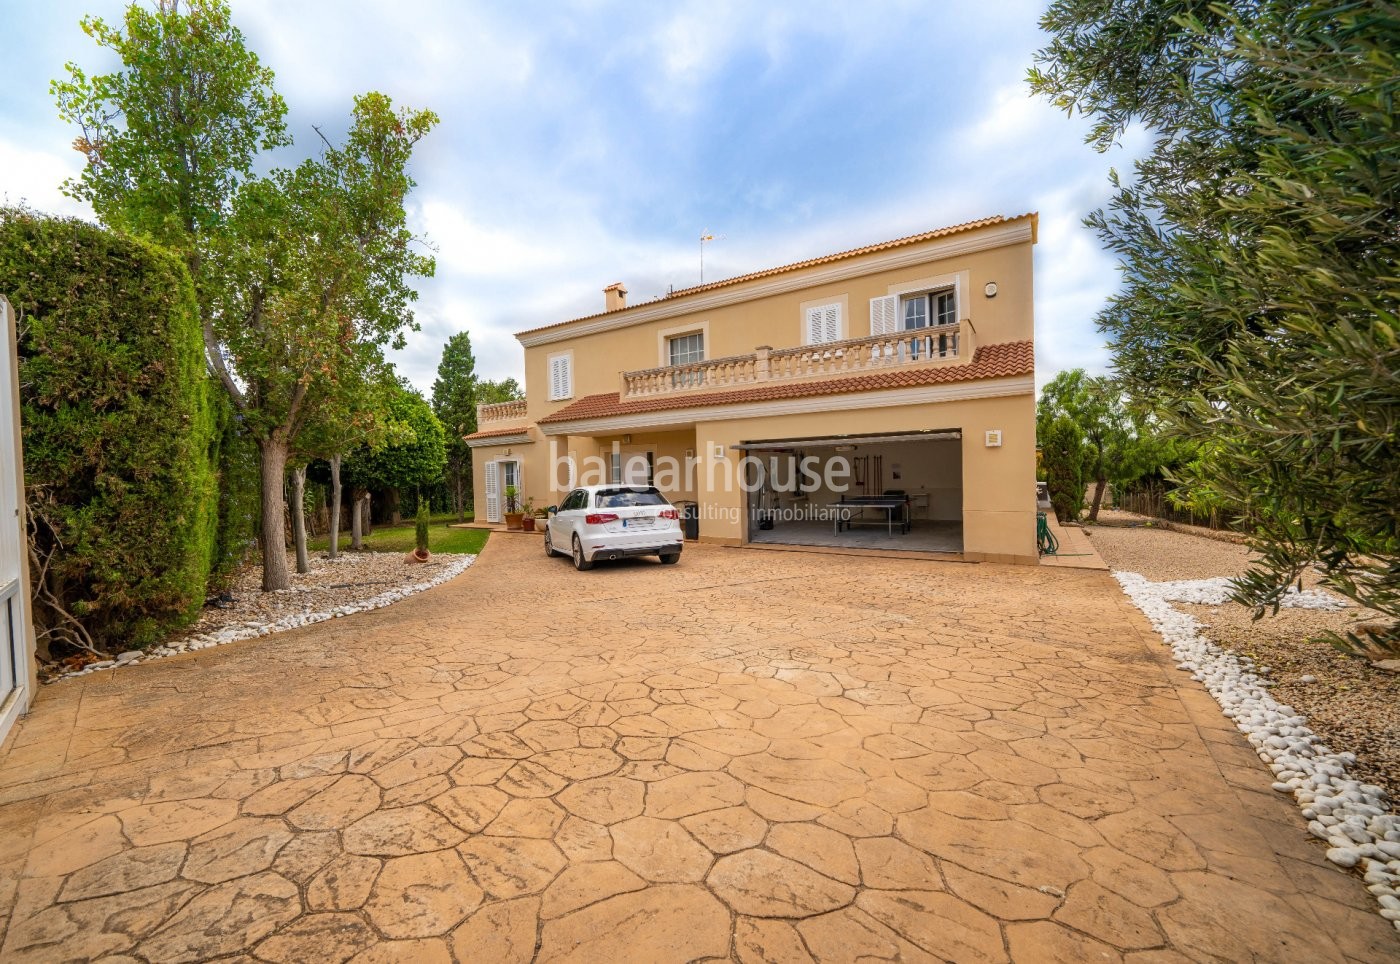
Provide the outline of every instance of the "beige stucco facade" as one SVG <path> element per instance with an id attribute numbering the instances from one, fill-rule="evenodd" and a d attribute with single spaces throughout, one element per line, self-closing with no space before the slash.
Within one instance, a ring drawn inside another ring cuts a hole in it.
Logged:
<path id="1" fill-rule="evenodd" d="M 876 451 L 865 442 L 879 437 L 889 446 L 924 432 L 957 436 L 962 555 L 969 559 L 1028 563 L 1036 560 L 1034 491 L 1033 250 L 1036 216 L 985 220 L 682 291 L 660 299 L 522 333 L 527 398 L 523 404 L 483 408 L 472 444 L 476 514 L 500 509 L 501 462 L 513 461 L 521 494 L 540 506 L 558 503 L 572 482 L 609 481 L 607 476 L 585 477 L 590 465 L 601 473 L 614 473 L 612 458 L 650 457 L 655 465 L 678 463 L 687 470 L 654 480 L 673 499 L 700 503 L 702 541 L 742 545 L 751 537 L 752 505 L 741 484 L 743 460 L 755 445 L 776 440 L 814 440 L 816 453 Z M 950 294 L 957 308 L 925 328 L 905 328 L 908 302 Z M 704 360 L 670 366 L 672 340 L 698 334 Z M 897 470 L 883 478 L 886 489 L 919 491 L 925 480 L 900 477 Z M 614 306 L 623 298 L 614 285 L 606 294 Z"/>

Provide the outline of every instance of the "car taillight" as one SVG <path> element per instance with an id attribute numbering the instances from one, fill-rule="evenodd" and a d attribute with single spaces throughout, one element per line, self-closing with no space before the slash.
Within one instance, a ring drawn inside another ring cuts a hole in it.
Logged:
<path id="1" fill-rule="evenodd" d="M 678 514 L 677 510 L 672 508 L 673 509 L 663 509 L 658 515 L 659 518 L 668 519 L 678 519 Z"/>
<path id="2" fill-rule="evenodd" d="M 591 525 L 599 525 L 617 521 L 619 517 L 615 514 L 611 513 L 591 513 L 586 515 L 585 520 L 586 524 Z"/>

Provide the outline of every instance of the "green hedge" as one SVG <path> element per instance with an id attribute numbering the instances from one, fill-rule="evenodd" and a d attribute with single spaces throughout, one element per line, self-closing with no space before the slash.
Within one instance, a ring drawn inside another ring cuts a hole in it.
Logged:
<path id="1" fill-rule="evenodd" d="M 49 219 L 25 210 L 0 209 L 0 289 L 12 302 L 19 319 L 23 436 L 32 551 L 49 566 L 35 617 L 53 655 L 61 655 L 61 644 L 83 637 L 61 613 L 71 613 L 96 647 L 110 651 L 146 644 L 198 614 L 215 557 L 219 528 L 216 458 L 219 454 L 219 414 L 212 404 L 194 290 L 184 263 L 166 251 L 77 220 Z"/>

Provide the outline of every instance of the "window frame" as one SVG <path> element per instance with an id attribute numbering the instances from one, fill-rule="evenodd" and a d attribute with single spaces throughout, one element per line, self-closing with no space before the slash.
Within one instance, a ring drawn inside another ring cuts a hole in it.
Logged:
<path id="1" fill-rule="evenodd" d="M 699 329 L 684 333 L 668 336 L 666 340 L 668 367 L 693 364 L 704 361 L 706 357 L 705 332 Z M 676 349 L 677 343 L 692 339 L 698 339 L 697 357 L 676 361 Z"/>

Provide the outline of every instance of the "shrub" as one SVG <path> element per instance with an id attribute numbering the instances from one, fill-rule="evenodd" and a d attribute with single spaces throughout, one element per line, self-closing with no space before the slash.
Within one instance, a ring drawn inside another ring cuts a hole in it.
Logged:
<path id="1" fill-rule="evenodd" d="M 58 643 L 105 651 L 145 644 L 195 616 L 203 603 L 219 530 L 215 469 L 216 411 L 210 406 L 201 330 L 192 282 L 182 261 L 163 250 L 77 220 L 48 219 L 25 210 L 0 209 L 0 289 L 10 298 L 19 319 L 22 422 L 36 623 L 44 656 Z"/>
<path id="2" fill-rule="evenodd" d="M 417 550 L 421 553 L 427 553 L 429 545 L 430 510 L 428 500 L 419 499 L 415 522 L 415 537 Z"/>

